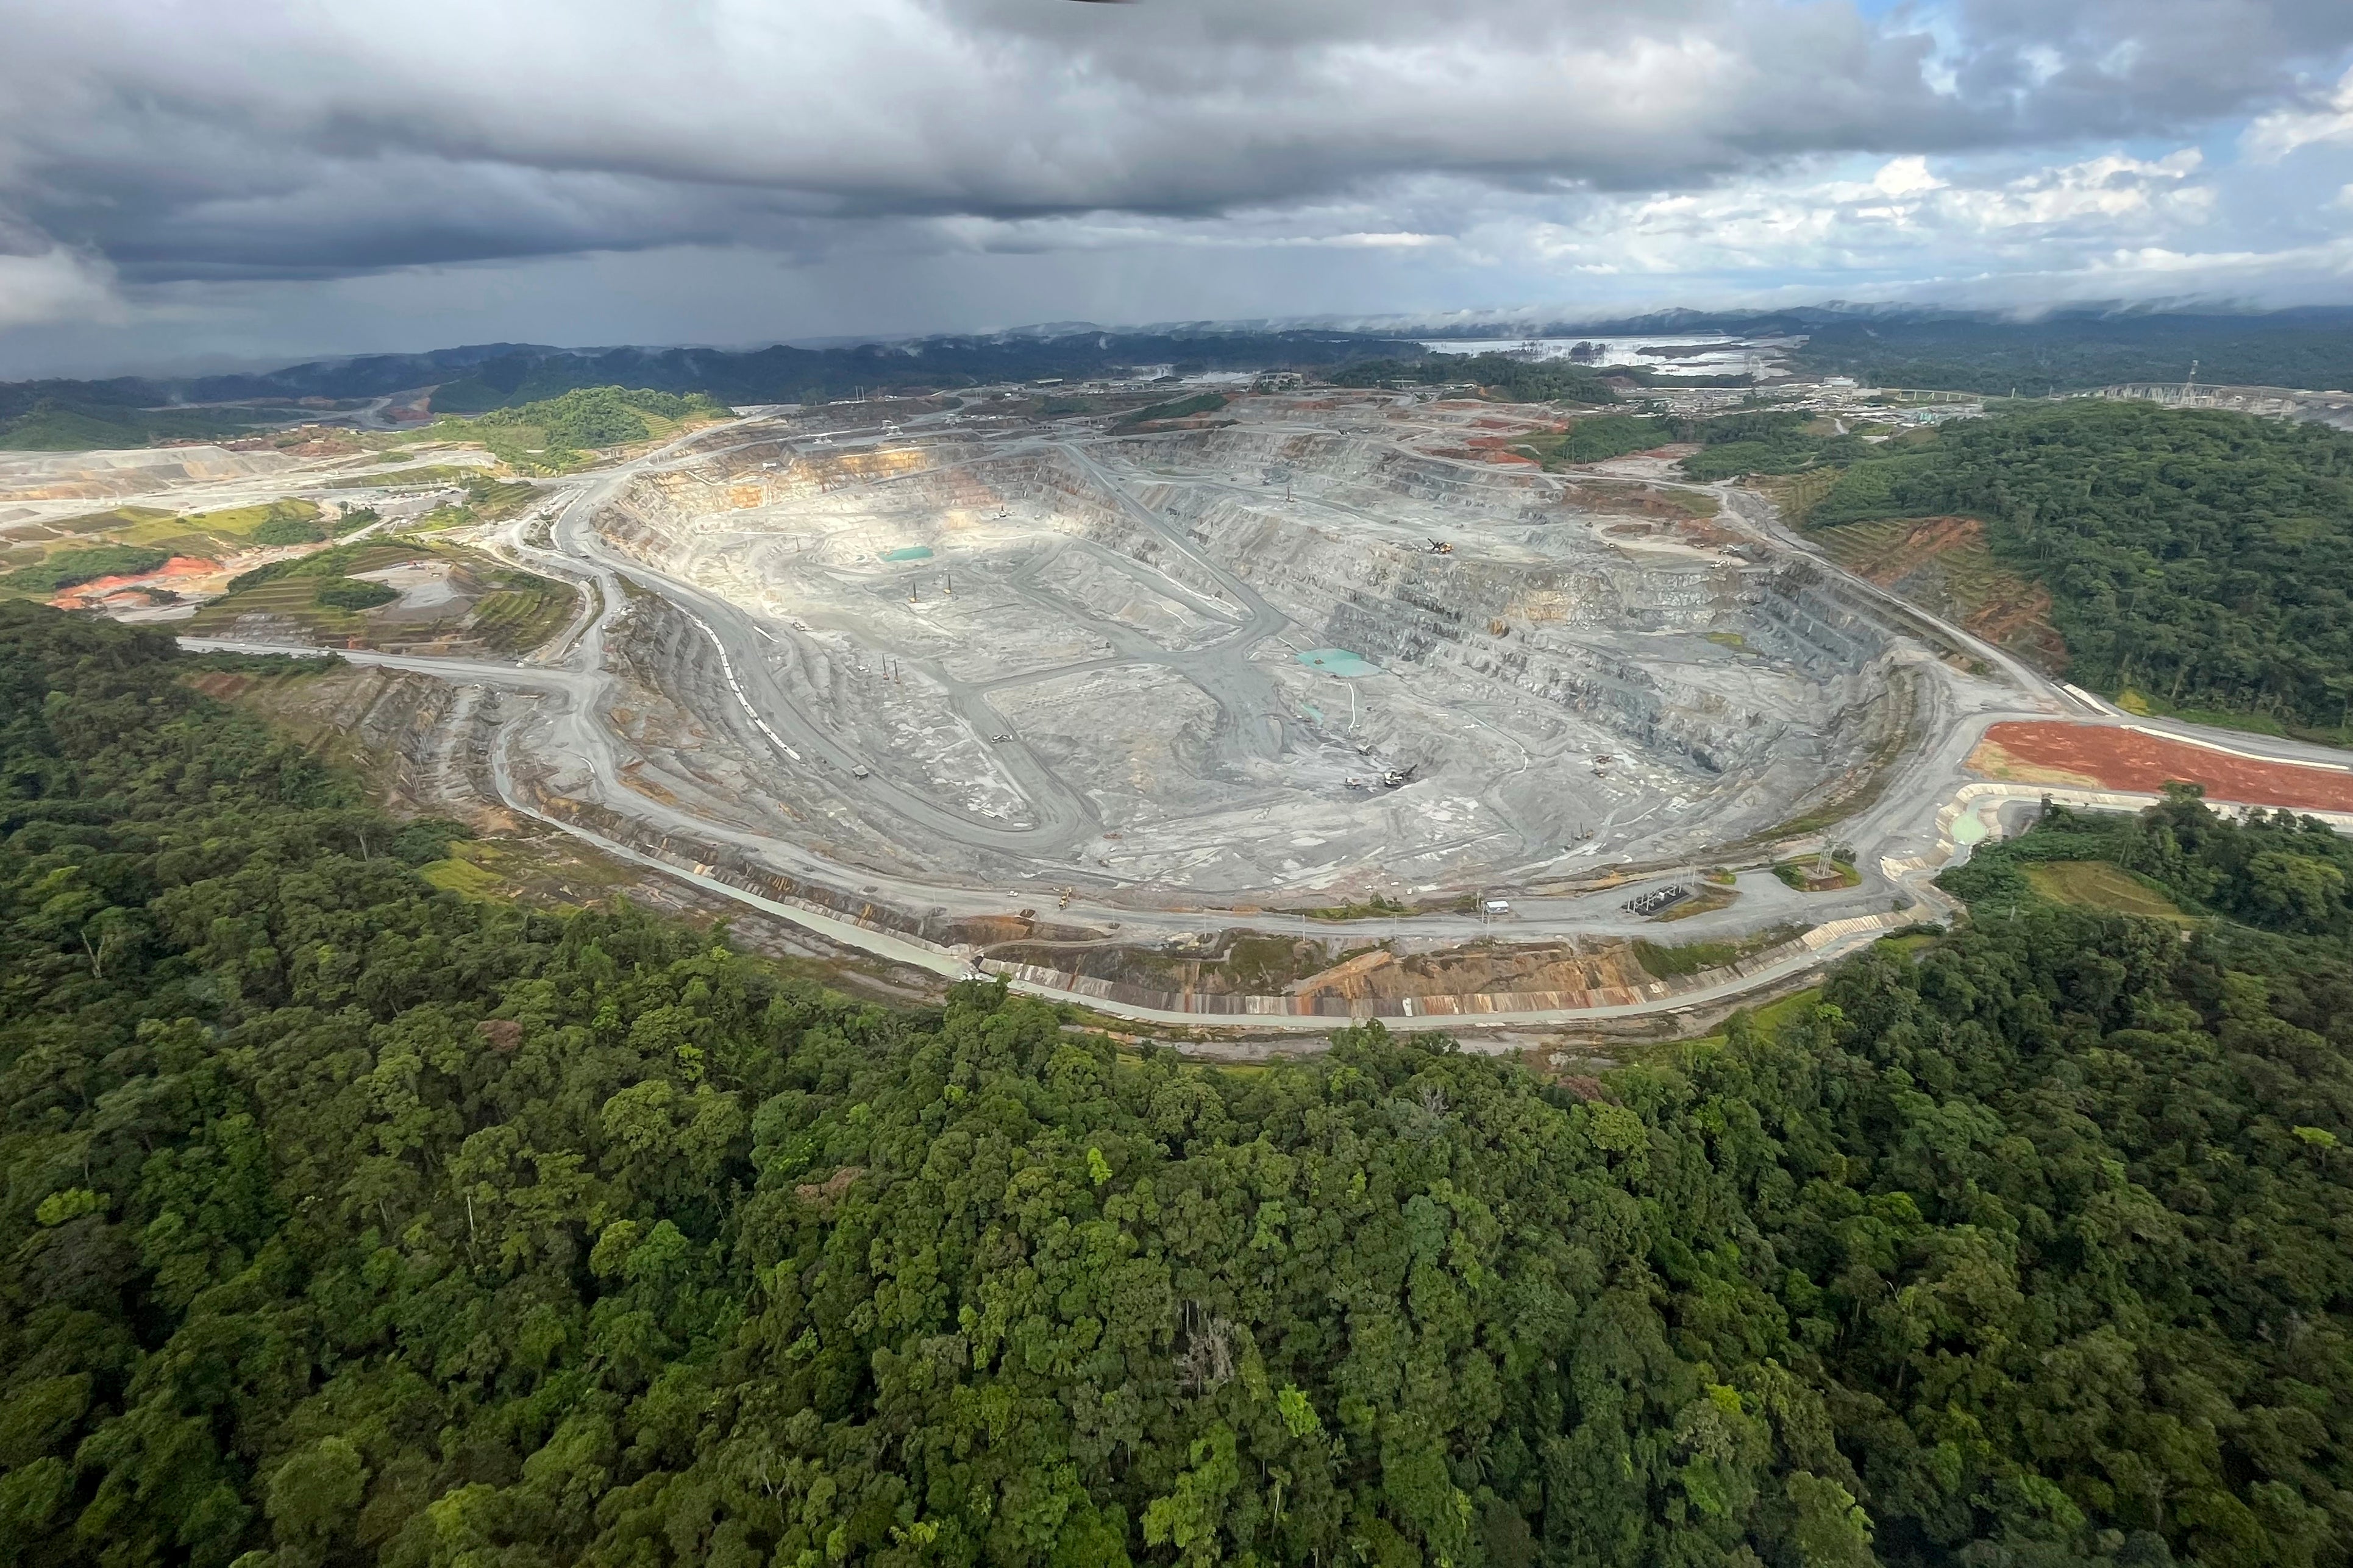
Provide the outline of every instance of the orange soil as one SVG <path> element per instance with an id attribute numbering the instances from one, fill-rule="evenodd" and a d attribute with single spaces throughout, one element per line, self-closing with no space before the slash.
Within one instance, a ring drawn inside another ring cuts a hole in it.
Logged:
<path id="1" fill-rule="evenodd" d="M 2097 781 L 2105 788 L 2138 793 L 2157 793 L 2169 781 L 2203 784 L 2210 798 L 2239 804 L 2316 810 L 2353 811 L 2353 770 L 2261 761 L 2116 726 L 2042 721 L 1998 723 L 1988 731 L 1984 741 L 2021 769 L 2049 769 Z M 1991 773 L 1980 761 L 1994 763 L 1982 746 L 1970 763 Z"/>
<path id="2" fill-rule="evenodd" d="M 218 563 L 197 557 L 174 556 L 154 572 L 126 575 L 111 575 L 79 584 L 60 592 L 49 602 L 58 608 L 78 608 L 123 589 L 145 585 L 168 586 L 191 579 L 209 576 L 222 570 Z"/>
<path id="3" fill-rule="evenodd" d="M 1966 629 L 1988 641 L 2039 658 L 2046 670 L 2064 672 L 2069 659 L 2063 640 L 2050 623 L 2051 595 L 2040 584 L 2025 584 L 2015 598 L 1994 595 L 1963 621 Z"/>
<path id="4" fill-rule="evenodd" d="M 2063 642 L 2050 623 L 2052 595 L 2040 585 L 2005 572 L 1992 584 L 1996 590 L 1961 622 L 1967 630 L 2000 646 L 2022 649 L 2041 658 L 2050 668 L 2063 669 L 2067 659 Z M 1858 574 L 1885 588 L 1893 585 L 1947 551 L 1983 545 L 1985 530 L 1981 520 L 1958 515 L 1922 519 L 1901 538 L 1855 566 Z"/>
<path id="5" fill-rule="evenodd" d="M 2057 766 L 2024 762 L 1990 740 L 1981 741 L 1968 757 L 1965 766 L 1971 772 L 1987 778 L 2008 782 L 2062 784 L 2094 789 L 2103 787 L 2099 777 Z"/>
<path id="6" fill-rule="evenodd" d="M 1902 537 L 1878 553 L 1856 563 L 1857 574 L 1883 586 L 1889 586 L 1932 558 L 1950 549 L 1983 542 L 1983 526 L 1978 520 L 1961 517 L 1938 517 L 1921 521 Z"/>

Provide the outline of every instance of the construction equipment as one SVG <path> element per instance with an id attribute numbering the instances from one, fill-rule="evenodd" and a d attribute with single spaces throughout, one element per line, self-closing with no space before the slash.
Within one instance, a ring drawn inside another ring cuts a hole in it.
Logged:
<path id="1" fill-rule="evenodd" d="M 1382 773 L 1381 783 L 1385 787 L 1393 789 L 1400 787 L 1410 781 L 1418 770 L 1419 763 L 1408 765 L 1401 769 L 1391 769 Z"/>
<path id="2" fill-rule="evenodd" d="M 1427 540 L 1427 552 L 1443 555 L 1448 555 L 1453 552 L 1454 547 L 1451 542 L 1432 538 Z"/>

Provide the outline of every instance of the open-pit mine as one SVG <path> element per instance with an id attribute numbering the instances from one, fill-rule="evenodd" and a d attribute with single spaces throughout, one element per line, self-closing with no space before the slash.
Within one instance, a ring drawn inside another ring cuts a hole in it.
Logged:
<path id="1" fill-rule="evenodd" d="M 949 975 L 988 972 L 1138 1021 L 1312 1030 L 1336 1017 L 1535 1023 L 1657 1015 L 1663 1029 L 1812 972 L 1824 958 L 1950 909 L 1930 879 L 1974 841 L 2014 828 L 2043 794 L 2131 805 L 2131 787 L 2003 773 L 1978 743 L 1999 722 L 2138 723 L 1841 568 L 1785 529 L 1756 490 L 1683 479 L 1670 450 L 1553 471 L 1535 458 L 1559 412 L 1405 391 L 1286 391 L 1182 398 L 1160 419 L 1094 404 L 1071 414 L 1018 389 L 955 399 L 755 411 L 548 481 L 512 516 L 454 531 L 403 535 L 400 469 L 361 457 L 203 480 L 207 504 L 307 494 L 374 508 L 368 548 L 389 558 L 427 537 L 470 582 L 519 567 L 577 591 L 568 626 L 520 656 L 456 616 L 342 637 L 343 656 L 445 694 L 368 715 L 449 810 L 470 794 L 862 951 Z M 305 638 L 251 591 L 200 608 L 198 647 L 281 647 Z M 434 563 L 394 563 L 371 570 L 397 588 Z"/>
<path id="2" fill-rule="evenodd" d="M 1766 831 L 1829 796 L 1864 763 L 1897 716 L 1887 698 L 1888 637 L 1796 564 L 1758 559 L 1705 520 L 1633 510 L 1654 490 L 1580 490 L 1532 469 L 1425 457 L 1331 413 L 1315 421 L 1278 404 L 1252 422 L 1105 438 L 1035 433 L 998 441 L 944 433 L 848 451 L 754 439 L 630 479 L 573 520 L 573 536 L 644 581 L 679 589 L 631 620 L 626 656 L 642 680 L 691 703 L 667 722 L 643 714 L 634 738 L 664 759 L 662 789 L 712 819 L 815 845 L 846 867 L 991 885 L 1042 878 L 1135 903 L 1339 903 L 1377 893 L 1402 900 L 1636 860 L 1672 859 Z"/>

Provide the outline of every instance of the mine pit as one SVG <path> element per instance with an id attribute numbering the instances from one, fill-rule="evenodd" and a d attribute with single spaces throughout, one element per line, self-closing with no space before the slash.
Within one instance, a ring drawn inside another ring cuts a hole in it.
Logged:
<path id="1" fill-rule="evenodd" d="M 693 742 L 643 735 L 656 757 L 691 752 L 702 794 L 729 780 L 728 818 L 788 837 L 822 822 L 825 855 L 850 865 L 968 886 L 1045 877 L 1081 880 L 1096 900 L 1240 904 L 1264 894 L 1429 893 L 1670 858 L 1763 833 L 1827 799 L 1887 742 L 1890 637 L 1803 564 L 1727 549 L 1727 533 L 1644 487 L 1433 456 L 1403 438 L 1377 401 L 1251 399 L 1216 427 L 1142 432 L 1067 426 L 816 445 L 780 428 L 627 480 L 590 520 L 599 548 L 693 614 L 623 621 L 628 664 L 693 718 Z M 714 680 L 716 641 L 736 679 Z"/>

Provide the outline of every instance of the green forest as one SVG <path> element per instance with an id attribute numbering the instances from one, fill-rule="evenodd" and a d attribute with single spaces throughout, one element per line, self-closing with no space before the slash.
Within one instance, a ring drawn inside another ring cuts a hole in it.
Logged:
<path id="1" fill-rule="evenodd" d="M 2064 310 L 2027 321 L 1962 312 L 1799 311 L 1790 319 L 1740 321 L 1732 330 L 1800 331 L 1807 337 L 1794 357 L 1799 369 L 1859 376 L 1869 385 L 1967 390 L 1992 395 L 2046 395 L 2126 382 L 2181 382 L 2194 367 L 2205 384 L 2267 384 L 2317 389 L 2353 386 L 2353 312 L 2331 307 L 2238 314 Z"/>
<path id="2" fill-rule="evenodd" d="M 1709 417 L 1672 420 L 1678 439 L 1699 442 L 1704 449 L 1683 459 L 1681 465 L 1687 476 L 1699 482 L 1713 482 L 1751 474 L 1787 474 L 1819 466 L 1848 463 L 1874 455 L 1876 448 L 1856 435 L 1826 436 L 1810 433 L 1808 427 L 1817 422 L 1813 416 L 1799 410 L 1757 408 Z"/>
<path id="3" fill-rule="evenodd" d="M 172 440 L 206 440 L 249 434 L 257 420 L 247 411 L 142 407 L 104 396 L 105 384 L 64 383 L 55 394 L 39 383 L 0 384 L 0 450 L 47 451 L 132 448 Z"/>
<path id="4" fill-rule="evenodd" d="M 2222 821 L 2185 793 L 2143 819 L 2054 818 L 1955 877 L 1973 915 L 1951 936 L 1874 947 L 1777 1016 L 1564 1083 L 1433 1038 L 1347 1029 L 1317 1058 L 1230 1072 L 1070 1030 L 1051 1007 L 967 984 L 937 1007 L 884 1010 L 783 975 L 703 931 L 618 907 L 558 914 L 459 899 L 417 876 L 458 828 L 385 820 L 354 781 L 185 684 L 194 663 L 164 635 L 0 604 L 0 1562 L 42 1568 L 451 1568 L 872 1563 L 1649 1565 L 2340 1565 L 2353 1542 L 2353 856 L 2315 824 Z M 2037 899 L 2031 861 L 2091 857 L 2125 866 L 2191 912 L 2189 930 Z"/>
<path id="5" fill-rule="evenodd" d="M 1384 358 L 1360 361 L 1328 374 L 1331 384 L 1350 387 L 1376 387 L 1401 384 L 1435 385 L 1470 382 L 1508 401 L 1604 404 L 1617 401 L 1617 395 L 1598 368 L 1562 360 L 1533 361 L 1501 353 L 1466 355 L 1434 353 L 1414 359 Z M 1646 374 L 1630 368 L 1613 369 L 1609 374 L 1639 379 Z"/>
<path id="6" fill-rule="evenodd" d="M 499 407 L 472 417 L 444 416 L 422 433 L 426 437 L 482 442 L 500 460 L 524 473 L 560 472 L 585 462 L 593 450 L 642 441 L 674 428 L 677 422 L 726 416 L 728 406 L 705 395 L 606 385 L 573 389 L 545 400 Z"/>
<path id="7" fill-rule="evenodd" d="M 1983 519 L 1995 557 L 2048 587 L 2076 681 L 2110 694 L 2135 688 L 2168 704 L 2260 715 L 2302 726 L 2339 729 L 2353 710 L 2353 436 L 2321 426 L 2132 403 L 2073 400 L 1943 426 L 1935 440 L 1852 463 L 1806 519 L 1811 528 L 1884 517 L 1967 515 Z"/>

